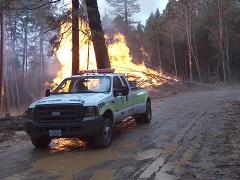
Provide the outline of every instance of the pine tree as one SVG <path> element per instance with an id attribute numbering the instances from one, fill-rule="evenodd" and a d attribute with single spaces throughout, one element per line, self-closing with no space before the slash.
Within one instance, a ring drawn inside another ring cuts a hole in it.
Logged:
<path id="1" fill-rule="evenodd" d="M 114 9 L 114 13 L 117 17 L 118 15 L 121 16 L 124 20 L 124 29 L 126 36 L 129 32 L 129 26 L 132 22 L 132 16 L 137 13 L 140 12 L 140 7 L 139 0 L 106 0 L 109 5 Z"/>

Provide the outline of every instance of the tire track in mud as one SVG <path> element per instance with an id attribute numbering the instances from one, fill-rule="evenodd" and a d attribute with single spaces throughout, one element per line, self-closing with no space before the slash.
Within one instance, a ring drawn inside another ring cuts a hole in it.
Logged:
<path id="1" fill-rule="evenodd" d="M 151 162 L 143 169 L 133 176 L 140 179 L 164 179 L 168 180 L 173 179 L 195 179 L 198 177 L 205 179 L 209 176 L 199 176 L 199 173 L 194 173 L 188 170 L 189 168 L 194 169 L 201 169 L 201 166 L 196 165 L 196 163 L 194 159 L 200 151 L 203 146 L 205 141 L 207 142 L 208 140 L 209 131 L 213 130 L 215 134 L 216 132 L 221 134 L 221 130 L 219 128 L 224 121 L 223 118 L 227 111 L 223 108 L 226 102 L 229 102 L 229 100 L 236 99 L 236 94 L 240 93 L 236 91 L 232 92 L 224 89 L 224 90 L 207 93 L 202 92 L 198 94 L 195 98 L 200 100 L 194 102 L 194 100 L 185 106 L 184 105 L 186 102 L 187 97 L 182 103 L 183 108 L 178 109 L 179 103 L 174 104 L 175 108 L 177 108 L 179 112 L 175 112 L 175 115 L 182 112 L 181 117 L 186 117 L 187 121 L 180 121 L 184 123 L 188 122 L 186 126 L 179 130 L 179 128 L 174 128 L 178 135 L 172 133 L 172 139 L 173 145 L 177 145 L 176 150 L 166 156 L 167 155 L 161 154 L 156 160 Z M 190 111 L 195 109 L 203 112 L 195 116 L 194 121 L 189 121 L 189 118 L 196 113 Z M 211 166 L 207 167 L 206 163 L 203 168 L 211 168 Z M 178 101 L 182 98 L 177 97 Z M 205 107 L 202 107 L 202 104 L 205 104 Z M 192 108 L 188 106 L 191 105 L 192 103 Z M 216 136 L 212 138 L 215 140 Z M 165 127 L 168 122 L 164 121 L 166 123 Z M 208 158 L 208 155 L 205 157 Z M 195 107 L 199 107 L 198 109 Z"/>
<path id="2" fill-rule="evenodd" d="M 228 174 L 232 179 L 240 179 L 240 101 L 235 101 L 230 103 L 229 103 L 225 117 L 225 122 L 223 130 L 225 134 L 224 141 L 224 151 L 223 153 L 226 158 L 226 162 L 219 162 L 219 164 L 215 167 L 224 170 L 224 174 Z"/>
<path id="3" fill-rule="evenodd" d="M 239 137 L 240 129 L 240 108 L 239 101 L 237 104 L 229 101 L 222 101 L 224 108 L 222 108 L 221 112 L 211 114 L 210 123 L 206 125 L 205 131 L 201 133 L 203 139 L 201 145 L 198 150 L 193 157 L 190 164 L 186 167 L 185 172 L 180 179 L 185 179 L 190 176 L 193 179 L 206 179 L 213 180 L 217 179 L 221 180 L 230 179 L 236 180 L 240 179 L 240 135 Z"/>
<path id="4" fill-rule="evenodd" d="M 176 164 L 174 165 L 170 162 L 169 164 L 169 160 L 174 158 L 180 150 L 184 152 L 181 152 L 182 156 L 181 160 L 180 158 L 180 163 L 183 164 L 190 160 L 194 153 L 192 152 L 196 151 L 194 150 L 199 148 L 199 146 L 196 142 L 193 146 L 191 146 L 190 150 L 186 150 L 186 144 L 180 144 L 184 141 L 184 137 L 188 135 L 190 130 L 191 131 L 192 131 L 198 122 L 202 122 L 201 118 L 202 119 L 204 119 L 206 114 L 206 111 L 203 112 L 195 116 L 189 124 L 183 128 L 173 140 L 173 144 L 168 146 L 164 149 L 162 154 L 154 161 L 148 165 L 145 169 L 141 169 L 138 173 L 134 175 L 135 177 L 133 178 L 142 179 L 148 179 L 153 177 L 156 179 L 175 179 L 178 177 L 172 173 L 170 172 L 173 171 Z"/>

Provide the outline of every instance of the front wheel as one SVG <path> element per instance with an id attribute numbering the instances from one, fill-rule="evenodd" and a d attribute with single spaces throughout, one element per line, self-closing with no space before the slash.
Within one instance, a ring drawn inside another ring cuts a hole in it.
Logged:
<path id="1" fill-rule="evenodd" d="M 47 148 L 49 145 L 51 141 L 51 138 L 47 137 L 41 138 L 43 137 L 39 138 L 41 137 L 31 137 L 31 141 L 33 145 L 37 148 Z"/>
<path id="2" fill-rule="evenodd" d="M 105 148 L 109 147 L 112 141 L 112 131 L 113 127 L 112 122 L 110 119 L 106 118 L 104 118 L 103 121 L 103 125 L 99 134 L 95 137 L 96 145 L 100 148 Z"/>
<path id="3" fill-rule="evenodd" d="M 150 123 L 152 118 L 152 114 L 151 103 L 148 101 L 146 104 L 146 112 L 135 117 L 135 121 L 138 123 Z"/>

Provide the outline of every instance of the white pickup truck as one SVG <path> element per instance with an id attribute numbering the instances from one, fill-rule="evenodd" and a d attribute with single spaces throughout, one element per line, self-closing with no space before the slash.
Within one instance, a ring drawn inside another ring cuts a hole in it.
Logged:
<path id="1" fill-rule="evenodd" d="M 112 138 L 112 129 L 122 123 L 127 118 L 134 117 L 137 122 L 150 123 L 152 115 L 151 106 L 151 101 L 147 91 L 132 85 L 128 82 L 124 75 L 120 74 L 116 74 L 109 70 L 97 71 L 84 71 L 79 75 L 64 79 L 60 85 L 52 92 L 49 90 L 46 91 L 46 97 L 37 101 L 30 105 L 27 111 L 28 117 L 25 124 L 26 130 L 29 135 L 34 146 L 38 148 L 47 148 L 53 138 L 85 138 L 90 143 L 102 148 L 106 148 L 111 144 Z"/>

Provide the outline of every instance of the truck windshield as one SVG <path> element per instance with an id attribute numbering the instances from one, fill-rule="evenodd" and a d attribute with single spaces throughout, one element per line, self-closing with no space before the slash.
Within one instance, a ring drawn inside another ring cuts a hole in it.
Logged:
<path id="1" fill-rule="evenodd" d="M 96 76 L 94 77 L 79 77 L 69 78 L 62 81 L 62 82 L 56 89 L 53 93 L 54 94 L 64 94 L 83 93 L 106 93 L 110 92 L 111 86 L 110 87 L 111 82 L 110 77 L 102 76 Z"/>

